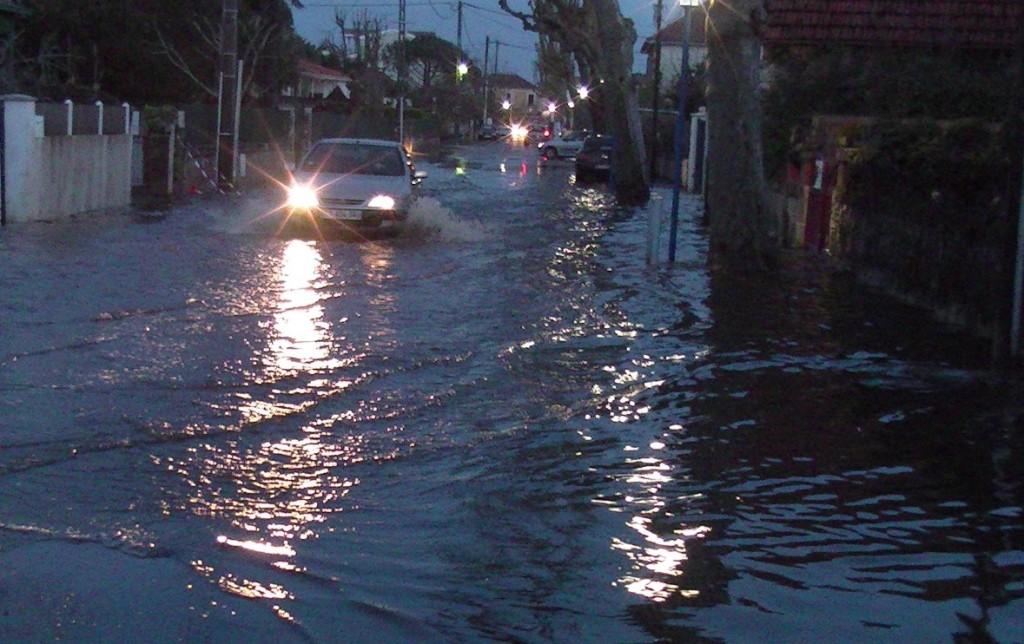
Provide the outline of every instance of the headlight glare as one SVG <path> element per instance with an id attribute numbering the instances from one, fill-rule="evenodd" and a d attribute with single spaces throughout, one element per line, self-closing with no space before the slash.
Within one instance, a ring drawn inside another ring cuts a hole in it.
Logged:
<path id="1" fill-rule="evenodd" d="M 316 191 L 308 185 L 295 184 L 289 187 L 287 193 L 287 205 L 292 208 L 297 209 L 313 209 L 319 207 L 319 200 Z"/>
<path id="2" fill-rule="evenodd" d="M 368 204 L 369 208 L 384 210 L 393 210 L 395 206 L 395 201 L 393 197 L 386 195 L 377 195 L 370 200 Z"/>

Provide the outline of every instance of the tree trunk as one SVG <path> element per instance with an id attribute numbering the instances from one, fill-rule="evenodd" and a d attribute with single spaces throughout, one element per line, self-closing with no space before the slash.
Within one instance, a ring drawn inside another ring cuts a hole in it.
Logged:
<path id="1" fill-rule="evenodd" d="M 633 46 L 636 40 L 636 33 L 631 22 L 623 18 L 616 0 L 590 0 L 595 12 L 599 42 L 603 45 L 598 63 L 600 76 L 605 81 L 600 87 L 602 105 L 609 130 L 616 135 L 615 157 L 613 162 L 614 189 L 618 201 L 625 205 L 645 204 L 650 199 L 650 189 L 644 171 L 643 141 L 636 87 L 632 78 L 633 56 Z"/>
<path id="2" fill-rule="evenodd" d="M 709 128 L 707 210 L 713 259 L 740 262 L 751 267 L 766 268 L 773 265 L 780 248 L 781 223 L 766 207 L 766 193 L 762 154 L 761 110 L 759 95 L 761 53 L 759 29 L 766 18 L 762 0 L 712 0 L 708 10 L 708 84 L 707 101 Z"/>

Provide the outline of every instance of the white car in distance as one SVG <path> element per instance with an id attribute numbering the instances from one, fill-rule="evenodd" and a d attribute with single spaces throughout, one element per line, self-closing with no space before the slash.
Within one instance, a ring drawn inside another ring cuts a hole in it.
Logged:
<path id="1" fill-rule="evenodd" d="M 416 170 L 406 150 L 399 142 L 375 139 L 330 138 L 316 142 L 295 170 L 287 190 L 286 207 L 290 218 L 309 217 L 310 223 L 334 225 L 355 229 L 397 228 L 406 220 L 416 187 L 427 175 Z"/>
<path id="2" fill-rule="evenodd" d="M 590 134 L 587 130 L 568 130 L 560 135 L 538 143 L 538 148 L 546 158 L 575 157 L 582 147 L 584 139 Z"/>

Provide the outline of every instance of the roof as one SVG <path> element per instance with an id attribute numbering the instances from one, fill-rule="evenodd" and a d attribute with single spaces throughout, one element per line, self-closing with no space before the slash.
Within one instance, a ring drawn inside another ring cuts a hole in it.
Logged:
<path id="1" fill-rule="evenodd" d="M 490 85 L 504 89 L 514 89 L 535 90 L 537 86 L 516 74 L 506 73 L 497 73 L 489 76 L 487 81 Z"/>
<path id="2" fill-rule="evenodd" d="M 1024 6 L 1021 0 L 765 0 L 768 20 L 763 39 L 768 44 L 849 44 L 908 47 L 951 47 L 966 49 L 1006 50 L 1016 47 Z"/>
<path id="3" fill-rule="evenodd" d="M 680 16 L 665 26 L 653 36 L 646 39 L 641 48 L 641 53 L 648 54 L 653 52 L 655 41 L 659 39 L 662 46 L 681 46 L 684 26 L 684 18 Z M 706 12 L 703 6 L 694 7 L 691 17 L 689 44 L 693 46 L 704 46 L 706 42 Z"/>
<path id="4" fill-rule="evenodd" d="M 296 65 L 300 74 L 325 80 L 334 80 L 344 82 L 350 81 L 351 77 L 338 70 L 329 68 L 309 61 L 301 58 Z"/>

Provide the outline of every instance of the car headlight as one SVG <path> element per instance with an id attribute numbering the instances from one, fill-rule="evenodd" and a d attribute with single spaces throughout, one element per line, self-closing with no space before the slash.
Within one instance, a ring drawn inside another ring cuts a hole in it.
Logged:
<path id="1" fill-rule="evenodd" d="M 319 207 L 319 201 L 316 190 L 308 185 L 303 185 L 297 184 L 289 187 L 287 191 L 287 205 L 292 208 L 297 209 L 313 209 Z"/>
<path id="2" fill-rule="evenodd" d="M 388 210 L 393 210 L 395 206 L 395 200 L 393 197 L 386 195 L 378 195 L 369 200 L 368 207 L 373 209 Z"/>
<path id="3" fill-rule="evenodd" d="M 527 129 L 520 125 L 513 125 L 511 128 L 511 134 L 512 138 L 517 139 L 521 139 L 526 137 L 527 133 Z"/>

